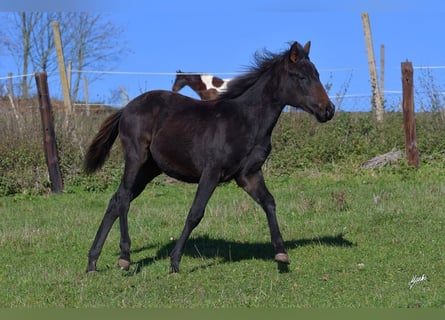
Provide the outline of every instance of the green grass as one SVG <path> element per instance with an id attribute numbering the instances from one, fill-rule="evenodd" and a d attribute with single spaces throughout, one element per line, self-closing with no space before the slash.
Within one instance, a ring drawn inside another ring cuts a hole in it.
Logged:
<path id="1" fill-rule="evenodd" d="M 88 193 L 72 190 L 62 195 L 42 196 L 20 195 L 0 198 L 0 251 L 2 266 L 0 270 L 0 307 L 147 307 L 151 308 L 200 307 L 328 307 L 445 307 L 445 237 L 445 171 L 441 168 L 424 165 L 417 171 L 402 167 L 365 171 L 352 171 L 334 168 L 328 172 L 301 170 L 290 176 L 267 177 L 268 186 L 276 198 L 279 221 L 291 261 L 288 272 L 275 264 L 265 216 L 261 209 L 232 182 L 217 189 L 208 206 L 204 219 L 192 235 L 181 263 L 181 274 L 168 275 L 168 254 L 181 230 L 195 190 L 194 185 L 164 183 L 163 177 L 149 185 L 143 194 L 133 202 L 129 215 L 130 233 L 132 240 L 132 264 L 128 273 L 115 267 L 119 253 L 118 223 L 114 226 L 106 242 L 95 274 L 85 274 L 87 253 L 112 192 Z M 428 281 L 419 282 L 410 290 L 409 283 L 413 276 L 428 276 Z"/>

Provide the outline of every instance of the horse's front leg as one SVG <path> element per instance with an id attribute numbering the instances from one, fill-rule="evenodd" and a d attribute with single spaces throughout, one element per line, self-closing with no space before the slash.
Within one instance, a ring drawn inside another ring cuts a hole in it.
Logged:
<path id="1" fill-rule="evenodd" d="M 271 236 L 271 241 L 275 251 L 275 261 L 286 264 L 289 264 L 289 259 L 284 247 L 284 243 L 280 232 L 278 222 L 276 216 L 276 209 L 275 200 L 267 188 L 261 170 L 247 176 L 241 176 L 236 179 L 237 184 L 241 187 L 262 207 L 266 214 Z"/>
<path id="2" fill-rule="evenodd" d="M 185 244 L 194 228 L 199 224 L 204 215 L 205 209 L 208 202 L 219 181 L 219 170 L 208 170 L 202 174 L 192 206 L 188 214 L 182 233 L 170 255 L 170 273 L 175 273 L 179 272 L 179 264 L 184 250 Z"/>

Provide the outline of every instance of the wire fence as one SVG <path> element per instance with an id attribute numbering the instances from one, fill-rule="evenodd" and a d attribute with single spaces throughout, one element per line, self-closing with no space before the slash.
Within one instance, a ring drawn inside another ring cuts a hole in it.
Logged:
<path id="1" fill-rule="evenodd" d="M 114 107 L 124 106 L 129 100 L 146 91 L 157 89 L 165 89 L 170 90 L 177 72 L 110 71 L 92 70 L 83 70 L 80 74 L 96 81 L 90 81 L 88 86 L 89 100 L 85 101 L 84 87 L 80 85 L 78 97 L 73 103 L 75 108 L 84 108 L 86 102 L 90 105 L 106 105 Z M 341 69 L 320 69 L 320 74 L 330 97 L 336 106 L 337 110 L 344 111 L 356 111 L 367 112 L 372 110 L 372 97 L 368 69 L 343 68 Z M 435 111 L 442 111 L 445 107 L 445 66 L 414 66 L 415 106 L 416 112 Z M 385 78 L 385 90 L 382 91 L 385 111 L 390 112 L 401 111 L 402 97 L 400 70 L 392 69 Z M 20 97 L 23 77 L 27 77 L 31 95 L 36 94 L 34 83 L 34 73 L 25 75 L 0 75 L 0 97 L 7 98 L 12 91 L 16 97 Z M 61 87 L 58 72 L 48 74 L 50 92 L 52 99 L 62 99 Z M 240 74 L 233 72 L 205 72 L 226 79 L 232 78 Z M 199 97 L 190 89 L 184 89 L 181 93 L 197 98 Z M 79 73 L 73 69 L 72 74 Z M 292 110 L 286 107 L 285 111 Z"/>

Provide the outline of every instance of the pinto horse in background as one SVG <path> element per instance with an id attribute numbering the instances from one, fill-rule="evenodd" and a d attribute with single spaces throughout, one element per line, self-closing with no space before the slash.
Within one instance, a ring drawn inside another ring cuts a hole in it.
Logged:
<path id="1" fill-rule="evenodd" d="M 177 70 L 176 77 L 172 89 L 173 92 L 179 92 L 183 87 L 188 85 L 190 87 L 200 96 L 201 100 L 208 100 L 215 99 L 220 93 L 225 91 L 228 83 L 231 79 L 222 79 L 212 75 L 206 74 L 199 74 L 187 73 Z"/>
<path id="2" fill-rule="evenodd" d="M 117 265 L 128 271 L 130 264 L 130 239 L 128 227 L 128 213 L 131 201 L 137 198 L 151 180 L 162 173 L 183 181 L 199 184 L 181 234 L 170 255 L 170 272 L 178 272 L 185 245 L 193 229 L 197 227 L 204 215 L 206 205 L 218 184 L 232 179 L 262 207 L 266 214 L 276 261 L 281 265 L 289 262 L 277 221 L 275 201 L 266 186 L 261 167 L 271 151 L 271 135 L 285 104 L 299 108 L 313 115 L 320 122 L 326 122 L 334 116 L 335 108 L 319 79 L 319 74 L 309 57 L 310 41 L 304 47 L 295 41 L 289 49 L 280 54 L 265 53 L 256 55 L 256 65 L 246 73 L 232 80 L 226 91 L 213 100 L 204 101 L 194 99 L 169 91 L 156 90 L 144 93 L 129 102 L 127 106 L 110 115 L 104 122 L 88 148 L 84 163 L 85 172 L 91 173 L 100 168 L 104 163 L 114 142 L 119 134 L 124 153 L 125 165 L 120 185 L 111 199 L 88 254 L 87 272 L 96 271 L 96 264 L 108 234 L 115 221 L 119 218 L 120 228 L 120 257 Z"/>

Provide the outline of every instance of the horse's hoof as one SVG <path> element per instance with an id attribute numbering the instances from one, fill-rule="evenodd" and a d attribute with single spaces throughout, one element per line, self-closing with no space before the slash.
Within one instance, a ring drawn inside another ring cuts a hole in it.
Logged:
<path id="1" fill-rule="evenodd" d="M 179 273 L 179 269 L 172 267 L 170 267 L 169 274 L 178 274 Z"/>
<path id="2" fill-rule="evenodd" d="M 171 264 L 170 267 L 169 273 L 171 274 L 175 274 L 179 273 L 179 267 L 180 266 L 176 265 Z"/>
<path id="3" fill-rule="evenodd" d="M 130 266 L 130 261 L 128 261 L 123 259 L 119 259 L 118 262 L 118 266 L 121 270 L 125 270 L 128 271 Z"/>
<path id="4" fill-rule="evenodd" d="M 280 263 L 289 264 L 289 259 L 287 254 L 285 253 L 279 253 L 275 255 L 275 261 Z"/>
<path id="5" fill-rule="evenodd" d="M 93 273 L 97 271 L 96 265 L 96 261 L 89 261 L 87 267 L 86 273 Z"/>

